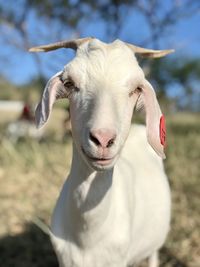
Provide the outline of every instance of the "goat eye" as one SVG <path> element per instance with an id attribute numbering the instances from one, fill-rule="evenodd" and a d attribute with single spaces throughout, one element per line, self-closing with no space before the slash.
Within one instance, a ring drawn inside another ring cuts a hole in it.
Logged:
<path id="1" fill-rule="evenodd" d="M 140 94 L 142 91 L 141 87 L 138 86 L 135 90 L 136 93 Z"/>
<path id="2" fill-rule="evenodd" d="M 129 97 L 130 97 L 135 93 L 139 94 L 141 92 L 141 88 L 140 87 L 136 87 L 138 88 L 132 90 L 132 91 L 129 92 Z"/>
<path id="3" fill-rule="evenodd" d="M 70 97 L 71 93 L 76 92 L 80 91 L 79 90 L 79 88 L 75 86 L 74 82 L 70 80 L 65 80 L 67 81 L 63 81 L 63 84 L 67 91 L 68 91 Z"/>
<path id="4" fill-rule="evenodd" d="M 71 81 L 67 81 L 69 80 L 65 81 L 64 80 L 63 84 L 65 87 L 70 89 L 74 87 L 74 83 Z"/>

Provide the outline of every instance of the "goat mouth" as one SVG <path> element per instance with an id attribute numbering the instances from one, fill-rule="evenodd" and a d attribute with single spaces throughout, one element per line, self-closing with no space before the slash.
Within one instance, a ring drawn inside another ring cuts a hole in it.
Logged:
<path id="1" fill-rule="evenodd" d="M 113 161 L 114 157 L 112 158 L 89 158 L 91 161 L 98 165 L 105 166 L 105 165 L 109 165 Z"/>
<path id="2" fill-rule="evenodd" d="M 95 165 L 99 165 L 103 166 L 110 165 L 113 161 L 115 159 L 115 155 L 114 157 L 94 157 L 85 152 L 85 151 L 82 147 L 83 154 L 88 158 L 90 162 L 94 163 Z"/>

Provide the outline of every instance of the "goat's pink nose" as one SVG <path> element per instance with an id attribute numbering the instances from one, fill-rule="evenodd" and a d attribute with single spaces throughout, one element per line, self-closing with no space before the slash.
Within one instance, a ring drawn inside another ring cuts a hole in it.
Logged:
<path id="1" fill-rule="evenodd" d="M 91 130 L 89 134 L 90 140 L 98 146 L 102 146 L 100 147 L 105 148 L 111 147 L 114 143 L 116 136 L 116 132 L 112 130 L 108 129 L 100 129 L 96 130 Z"/>

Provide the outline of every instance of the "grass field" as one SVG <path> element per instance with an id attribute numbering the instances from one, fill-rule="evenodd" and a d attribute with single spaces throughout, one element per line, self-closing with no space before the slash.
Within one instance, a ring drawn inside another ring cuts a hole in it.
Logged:
<path id="1" fill-rule="evenodd" d="M 46 266 L 51 267 L 58 266 L 56 259 L 47 235 L 40 228 L 40 220 L 48 225 L 51 214 L 53 208 L 61 186 L 67 174 L 70 165 L 71 153 L 71 142 L 70 138 L 64 142 L 62 140 L 62 130 L 61 121 L 64 115 L 60 112 L 54 112 L 47 132 L 47 136 L 43 142 L 39 143 L 33 140 L 22 140 L 15 144 L 11 143 L 5 136 L 5 130 L 7 123 L 15 118 L 17 114 L 8 114 L 0 119 L 0 219 L 0 267 L 42 267 Z M 179 114 L 168 117 L 168 137 L 167 158 L 165 161 L 165 167 L 171 184 L 173 205 L 172 208 L 172 227 L 167 241 L 161 252 L 161 266 L 166 267 L 200 267 L 200 261 L 200 171 L 200 125 L 199 114 Z"/>

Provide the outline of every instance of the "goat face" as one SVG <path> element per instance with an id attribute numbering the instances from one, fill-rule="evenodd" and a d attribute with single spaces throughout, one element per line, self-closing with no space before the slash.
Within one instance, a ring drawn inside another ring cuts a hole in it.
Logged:
<path id="1" fill-rule="evenodd" d="M 95 39 L 90 42 L 85 44 L 78 48 L 76 56 L 63 70 L 50 79 L 46 87 L 41 101 L 36 111 L 36 120 L 39 126 L 43 124 L 48 118 L 53 103 L 56 98 L 68 97 L 70 104 L 70 110 L 73 138 L 78 150 L 90 167 L 96 170 L 104 170 L 113 167 L 118 157 L 129 132 L 133 110 L 139 98 L 143 100 L 147 111 L 147 133 L 149 142 L 158 154 L 163 156 L 163 149 L 160 145 L 159 140 L 159 121 L 161 113 L 153 90 L 149 83 L 145 80 L 143 72 L 139 66 L 131 50 L 122 41 L 116 41 L 111 44 L 105 44 Z"/>
<path id="2" fill-rule="evenodd" d="M 120 42 L 115 42 L 112 46 L 104 45 L 98 41 L 94 41 L 88 46 L 84 47 L 78 51 L 76 58 L 66 67 L 62 75 L 63 81 L 72 81 L 71 92 L 69 96 L 70 104 L 70 110 L 72 126 L 72 131 L 75 143 L 80 152 L 93 169 L 102 170 L 112 167 L 119 155 L 120 151 L 127 136 L 131 121 L 132 114 L 134 106 L 138 97 L 138 87 L 143 78 L 143 72 L 139 67 L 131 51 Z"/>

